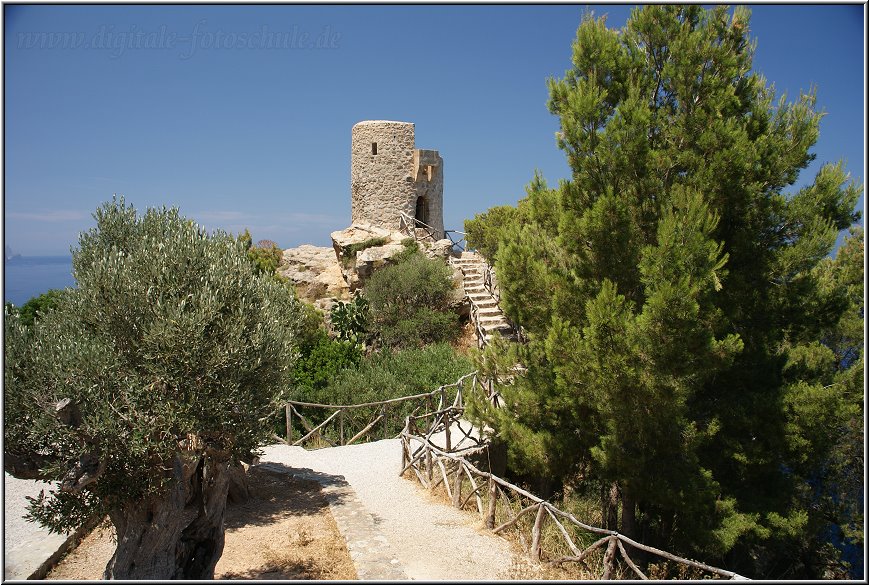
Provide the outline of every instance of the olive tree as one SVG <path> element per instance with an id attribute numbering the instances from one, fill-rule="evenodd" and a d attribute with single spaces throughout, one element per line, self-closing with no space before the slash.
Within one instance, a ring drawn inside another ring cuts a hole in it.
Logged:
<path id="1" fill-rule="evenodd" d="M 95 212 L 96 227 L 82 234 L 72 260 L 77 287 L 31 327 L 24 327 L 15 314 L 7 313 L 5 321 L 5 470 L 17 476 L 57 481 L 59 487 L 32 500 L 28 515 L 56 532 L 80 526 L 90 518 L 108 516 L 116 529 L 117 546 L 103 577 L 127 579 L 211 578 L 224 545 L 224 513 L 228 494 L 242 462 L 249 459 L 268 436 L 267 420 L 284 396 L 296 357 L 299 304 L 290 291 L 270 276 L 257 273 L 240 242 L 222 231 L 210 234 L 172 209 L 151 209 L 141 216 L 121 198 L 103 205 Z"/>

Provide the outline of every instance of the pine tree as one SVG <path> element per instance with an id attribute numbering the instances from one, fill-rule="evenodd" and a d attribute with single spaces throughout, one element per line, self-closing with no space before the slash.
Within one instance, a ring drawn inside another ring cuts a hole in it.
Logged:
<path id="1" fill-rule="evenodd" d="M 474 408 L 510 446 L 510 460 L 517 469 L 567 482 L 596 480 L 621 499 L 620 531 L 661 546 L 722 562 L 754 576 L 815 576 L 823 531 L 805 489 L 828 463 L 854 414 L 854 386 L 833 380 L 854 375 L 857 359 L 841 360 L 834 330 L 848 310 L 842 277 L 831 277 L 822 269 L 839 233 L 859 218 L 854 209 L 861 188 L 850 181 L 841 164 L 824 165 L 811 184 L 790 196 L 785 191 L 812 160 L 821 117 L 812 91 L 789 103 L 753 71 L 747 8 L 653 5 L 634 10 L 623 30 L 608 29 L 604 18 L 584 17 L 573 46 L 572 67 L 562 79 L 549 79 L 549 110 L 561 119 L 556 143 L 566 154 L 573 176 L 553 190 L 537 175 L 514 212 L 486 233 L 497 251 L 496 265 L 505 313 L 529 333 L 526 346 L 495 343 L 481 358 L 481 369 L 510 383 L 503 388 L 506 409 Z M 511 378 L 508 368 L 518 362 L 527 367 L 526 375 Z M 799 369 L 826 364 L 827 377 Z"/>

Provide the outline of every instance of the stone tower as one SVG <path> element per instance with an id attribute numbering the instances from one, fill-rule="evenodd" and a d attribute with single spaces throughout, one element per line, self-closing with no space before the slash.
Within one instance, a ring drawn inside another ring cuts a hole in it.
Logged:
<path id="1" fill-rule="evenodd" d="M 401 211 L 433 228 L 436 240 L 444 237 L 443 216 L 443 161 L 437 150 L 415 150 L 414 123 L 387 121 L 363 121 L 353 125 L 351 141 L 351 222 L 356 223 L 367 223 L 392 230 L 399 229 Z"/>

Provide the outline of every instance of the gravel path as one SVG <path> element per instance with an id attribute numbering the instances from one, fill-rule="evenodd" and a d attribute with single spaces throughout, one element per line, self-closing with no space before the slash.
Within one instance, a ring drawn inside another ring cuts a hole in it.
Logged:
<path id="1" fill-rule="evenodd" d="M 417 580 L 481 580 L 508 579 L 513 557 L 510 545 L 502 539 L 486 532 L 476 514 L 459 511 L 431 497 L 426 490 L 414 482 L 400 478 L 401 450 L 400 439 L 390 439 L 364 444 L 308 451 L 298 447 L 276 445 L 268 446 L 260 460 L 298 468 L 307 468 L 324 473 L 344 476 L 374 520 L 374 524 L 388 541 L 391 551 L 401 563 L 408 577 Z"/>
<path id="2" fill-rule="evenodd" d="M 396 570 L 403 570 L 403 576 L 389 578 L 424 580 L 480 580 L 509 579 L 514 560 L 511 546 L 504 540 L 487 532 L 476 514 L 459 511 L 432 496 L 417 483 L 399 477 L 401 462 L 401 443 L 397 438 L 369 443 L 311 451 L 284 445 L 267 446 L 260 460 L 262 464 L 276 464 L 300 470 L 307 468 L 317 475 L 343 476 L 356 495 L 342 507 L 351 515 L 363 515 L 350 523 L 366 534 L 346 534 L 349 548 L 358 545 L 369 549 L 380 540 L 383 558 L 398 560 Z M 41 489 L 49 489 L 52 484 L 17 479 L 6 474 L 4 484 L 4 579 L 26 579 L 66 541 L 66 535 L 51 534 L 37 524 L 23 520 L 27 505 L 26 496 L 36 496 Z"/>
<path id="3" fill-rule="evenodd" d="M 4 532 L 4 579 L 11 580 L 26 579 L 66 541 L 66 535 L 52 534 L 45 528 L 36 523 L 27 521 L 23 518 L 28 504 L 26 496 L 35 497 L 43 490 L 48 491 L 54 484 L 38 481 L 17 479 L 4 472 Z"/>

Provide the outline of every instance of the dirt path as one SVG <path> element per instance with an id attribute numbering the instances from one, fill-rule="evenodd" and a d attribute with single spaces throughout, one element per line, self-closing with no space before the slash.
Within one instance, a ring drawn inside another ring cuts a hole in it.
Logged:
<path id="1" fill-rule="evenodd" d="M 346 546 L 317 483 L 253 468 L 249 474 L 251 497 L 245 504 L 228 506 L 226 518 L 226 540 L 223 554 L 215 570 L 215 579 L 257 579 L 280 580 L 284 579 L 345 580 L 357 579 L 357 575 Z M 109 527 L 94 531 L 50 572 L 46 579 L 73 580 L 101 579 L 102 573 L 114 550 L 113 530 Z"/>
<path id="2" fill-rule="evenodd" d="M 510 543 L 486 530 L 478 515 L 457 510 L 445 502 L 433 498 L 418 483 L 397 476 L 401 466 L 401 448 L 399 439 L 388 439 L 370 443 L 308 451 L 298 447 L 275 445 L 267 446 L 260 461 L 278 463 L 293 467 L 303 467 L 327 474 L 340 475 L 346 478 L 361 502 L 374 519 L 374 524 L 381 535 L 387 539 L 391 552 L 400 563 L 409 578 L 416 580 L 470 580 L 517 579 L 517 559 Z"/>

